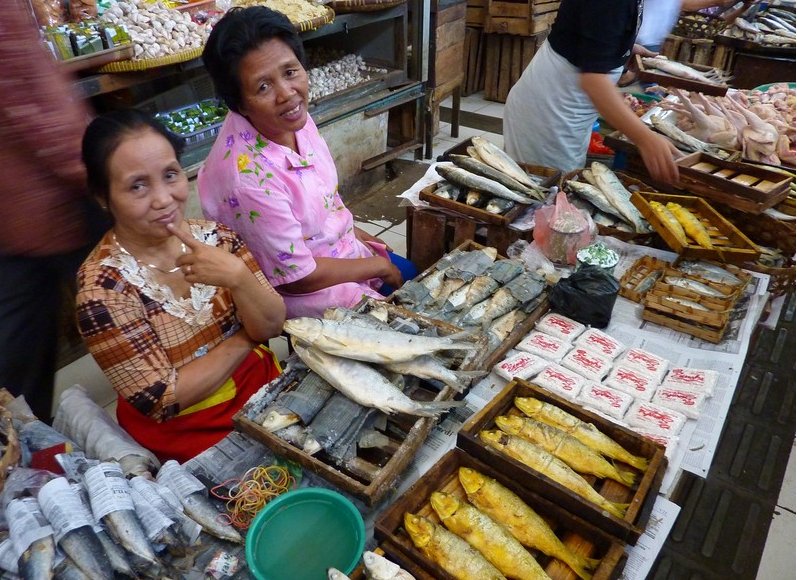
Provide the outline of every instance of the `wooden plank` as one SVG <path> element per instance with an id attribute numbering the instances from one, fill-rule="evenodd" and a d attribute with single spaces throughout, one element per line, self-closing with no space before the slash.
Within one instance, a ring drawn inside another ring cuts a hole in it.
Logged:
<path id="1" fill-rule="evenodd" d="M 434 21 L 438 27 L 444 24 L 464 19 L 466 14 L 467 5 L 464 3 L 465 2 L 449 6 L 440 11 L 434 13 Z"/>
<path id="2" fill-rule="evenodd" d="M 468 6 L 466 14 L 466 22 L 467 26 L 483 26 L 486 16 L 486 9 L 483 7 L 472 7 Z"/>
<path id="3" fill-rule="evenodd" d="M 523 39 L 522 48 L 522 56 L 521 73 L 528 65 L 530 63 L 536 52 L 538 40 L 538 36 Z"/>
<path id="4" fill-rule="evenodd" d="M 454 21 L 443 23 L 438 25 L 435 31 L 435 46 L 438 53 L 447 48 L 454 46 L 462 47 L 464 43 L 464 36 L 466 25 L 464 15 L 463 17 Z"/>
<path id="5" fill-rule="evenodd" d="M 412 243 L 408 256 L 419 270 L 423 270 L 429 267 L 442 257 L 446 253 L 445 246 L 445 238 L 444 234 L 446 221 L 446 216 L 434 211 L 422 210 L 416 210 L 413 216 L 413 230 Z"/>
<path id="6" fill-rule="evenodd" d="M 489 100 L 495 100 L 498 94 L 497 90 L 500 53 L 500 36 L 492 34 L 488 34 L 484 35 L 485 47 L 484 71 L 485 81 L 485 98 Z"/>
<path id="7" fill-rule="evenodd" d="M 471 417 L 462 427 L 457 438 L 458 447 L 517 481 L 523 481 L 529 489 L 544 496 L 569 511 L 578 515 L 611 535 L 634 545 L 642 534 L 656 498 L 667 463 L 663 447 L 644 437 L 533 384 L 515 378 L 479 412 Z M 555 406 L 585 422 L 592 424 L 632 454 L 647 459 L 649 463 L 647 469 L 638 469 L 617 460 L 612 462 L 622 469 L 636 474 L 638 480 L 633 488 L 611 480 L 584 476 L 598 493 L 611 501 L 630 504 L 622 518 L 613 515 L 535 470 L 485 445 L 477 436 L 482 430 L 494 428 L 496 416 L 507 414 L 521 414 L 514 406 L 515 396 L 532 397 Z"/>
<path id="8" fill-rule="evenodd" d="M 488 14 L 492 16 L 512 18 L 522 18 L 531 20 L 531 10 L 529 5 L 525 3 L 506 2 L 499 0 L 489 0 L 488 5 Z"/>
<path id="9" fill-rule="evenodd" d="M 448 47 L 436 55 L 434 84 L 430 84 L 430 88 L 441 86 L 451 81 L 462 74 L 461 72 L 465 55 L 462 45 Z"/>
<path id="10" fill-rule="evenodd" d="M 479 31 L 479 40 L 477 45 L 476 69 L 474 78 L 475 82 L 474 88 L 477 91 L 481 90 L 485 88 L 485 73 L 484 69 L 485 55 L 485 36 L 483 32 Z"/>
<path id="11" fill-rule="evenodd" d="M 498 98 L 501 102 L 505 102 L 510 88 L 511 68 L 512 46 L 513 39 L 508 35 L 501 37 L 501 50 L 498 85 Z"/>
<path id="12" fill-rule="evenodd" d="M 522 73 L 523 67 L 522 53 L 524 44 L 526 43 L 528 39 L 521 37 L 517 37 L 512 40 L 510 70 L 510 89 L 517 81 Z"/>

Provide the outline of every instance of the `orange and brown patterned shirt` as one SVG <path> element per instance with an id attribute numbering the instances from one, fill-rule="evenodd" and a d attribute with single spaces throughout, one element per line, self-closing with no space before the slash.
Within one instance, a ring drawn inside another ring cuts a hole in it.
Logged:
<path id="1" fill-rule="evenodd" d="M 176 299 L 170 288 L 157 284 L 146 267 L 142 267 L 133 257 L 120 251 L 109 230 L 86 259 L 78 274 L 77 317 L 78 328 L 89 350 L 118 393 L 142 413 L 160 421 L 176 416 L 180 411 L 174 393 L 179 368 L 204 354 L 237 332 L 241 327 L 230 291 L 226 288 L 194 284 L 189 297 Z M 239 236 L 220 224 L 199 220 L 187 220 L 193 236 L 204 243 L 222 248 L 240 257 L 263 285 L 268 283 L 252 255 Z"/>

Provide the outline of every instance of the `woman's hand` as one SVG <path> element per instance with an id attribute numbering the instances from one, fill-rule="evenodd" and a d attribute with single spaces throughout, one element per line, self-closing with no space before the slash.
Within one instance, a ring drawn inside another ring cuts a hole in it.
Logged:
<path id="1" fill-rule="evenodd" d="M 197 283 L 234 289 L 244 282 L 251 274 L 245 263 L 237 256 L 219 248 L 205 244 L 194 238 L 191 234 L 180 229 L 172 224 L 168 224 L 167 229 L 187 247 L 189 251 L 178 258 L 175 263 L 182 269 L 186 281 L 190 283 Z"/>
<path id="2" fill-rule="evenodd" d="M 400 271 L 389 259 L 381 258 L 386 262 L 384 274 L 379 276 L 385 283 L 394 288 L 400 288 L 403 284 L 404 281 Z"/>
<path id="3" fill-rule="evenodd" d="M 677 183 L 679 178 L 679 170 L 673 158 L 684 155 L 665 137 L 648 130 L 648 134 L 636 141 L 641 156 L 649 173 L 654 179 L 671 185 Z"/>
<path id="4" fill-rule="evenodd" d="M 370 242 L 379 244 L 384 245 L 386 250 L 389 252 L 393 252 L 393 249 L 385 242 L 381 239 L 366 232 L 358 227 L 354 227 L 355 237 L 360 241 L 364 243 Z"/>

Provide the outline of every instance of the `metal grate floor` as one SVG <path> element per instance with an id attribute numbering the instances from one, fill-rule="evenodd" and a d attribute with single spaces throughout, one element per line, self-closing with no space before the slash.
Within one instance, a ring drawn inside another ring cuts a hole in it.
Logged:
<path id="1" fill-rule="evenodd" d="M 714 580 L 755 579 L 780 491 L 795 435 L 795 294 L 788 297 L 775 330 L 759 327 L 750 348 L 711 469 L 705 479 L 685 473 L 672 499 L 682 510 L 648 578 L 655 580 L 674 580 L 697 579 Z"/>

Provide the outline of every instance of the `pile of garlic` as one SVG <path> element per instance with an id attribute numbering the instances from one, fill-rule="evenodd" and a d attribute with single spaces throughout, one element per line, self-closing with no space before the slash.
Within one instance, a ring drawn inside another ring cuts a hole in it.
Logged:
<path id="1" fill-rule="evenodd" d="M 166 8 L 159 4 L 148 4 L 142 0 L 129 0 L 113 3 L 103 14 L 101 19 L 110 24 L 127 26 L 134 48 L 133 60 L 150 59 L 167 56 L 203 46 L 209 32 L 206 27 L 192 22 L 190 14 Z"/>
<path id="2" fill-rule="evenodd" d="M 309 84 L 309 102 L 315 101 L 320 98 L 346 89 L 368 81 L 376 74 L 385 74 L 387 70 L 367 66 L 361 56 L 348 54 L 341 58 L 331 61 L 308 70 Z"/>

